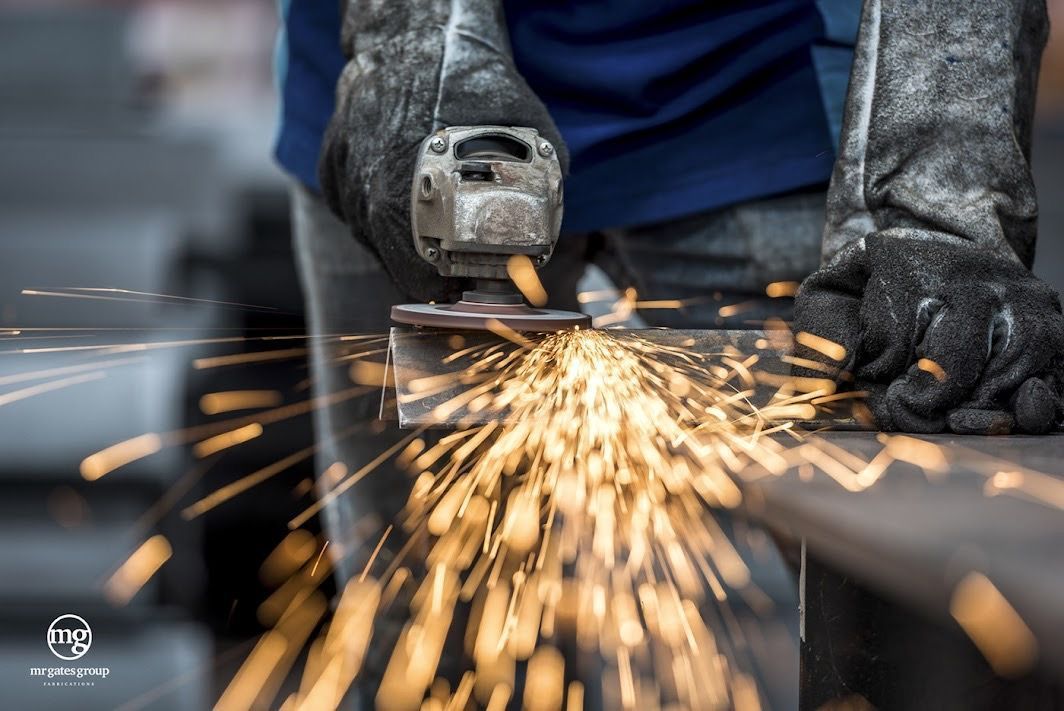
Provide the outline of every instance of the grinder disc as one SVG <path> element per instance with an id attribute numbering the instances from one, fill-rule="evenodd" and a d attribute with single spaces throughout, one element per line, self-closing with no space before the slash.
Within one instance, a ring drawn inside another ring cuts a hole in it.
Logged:
<path id="1" fill-rule="evenodd" d="M 463 300 L 453 304 L 409 304 L 392 306 L 391 320 L 404 324 L 464 330 L 491 330 L 492 324 L 499 323 L 516 331 L 537 332 L 557 331 L 575 327 L 591 328 L 591 317 L 581 313 L 558 310 L 533 308 L 525 304 L 493 304 L 472 302 Z"/>

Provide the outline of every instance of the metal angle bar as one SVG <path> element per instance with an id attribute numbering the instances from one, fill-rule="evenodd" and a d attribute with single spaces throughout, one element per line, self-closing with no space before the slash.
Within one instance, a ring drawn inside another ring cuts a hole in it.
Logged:
<path id="1" fill-rule="evenodd" d="M 400 428 L 409 429 L 424 426 L 447 428 L 479 425 L 495 420 L 505 420 L 505 413 L 491 412 L 470 413 L 464 406 L 442 414 L 439 408 L 476 384 L 468 380 L 464 382 L 461 375 L 490 349 L 508 351 L 520 347 L 490 332 L 476 331 L 454 331 L 426 328 L 393 327 L 390 332 L 388 363 L 394 377 L 395 391 L 388 393 L 381 411 L 382 419 L 398 422 Z M 758 355 L 756 371 L 785 378 L 791 367 L 782 359 L 791 352 L 791 336 L 784 331 L 639 329 L 616 331 L 618 337 L 636 337 L 662 346 L 681 348 L 700 354 Z M 829 420 L 813 420 L 801 423 L 804 428 L 830 427 L 852 429 L 857 426 L 851 417 Z M 778 384 L 759 383 L 752 401 L 759 405 L 767 402 L 778 389 Z M 451 383 L 446 382 L 448 375 L 455 377 Z"/>

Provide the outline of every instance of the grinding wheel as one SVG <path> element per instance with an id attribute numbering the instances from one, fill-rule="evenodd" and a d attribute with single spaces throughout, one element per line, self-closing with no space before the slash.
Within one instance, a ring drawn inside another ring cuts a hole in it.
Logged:
<path id="1" fill-rule="evenodd" d="M 559 310 L 534 308 L 524 304 L 491 304 L 463 300 L 453 304 L 409 304 L 392 306 L 391 319 L 403 324 L 465 330 L 492 330 L 494 324 L 500 324 L 516 331 L 535 332 L 559 331 L 571 328 L 591 328 L 591 317 L 585 314 Z"/>

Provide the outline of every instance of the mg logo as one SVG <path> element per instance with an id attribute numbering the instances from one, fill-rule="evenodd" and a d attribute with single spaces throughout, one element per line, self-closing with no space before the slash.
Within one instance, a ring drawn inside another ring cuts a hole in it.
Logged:
<path id="1" fill-rule="evenodd" d="M 80 659 L 90 648 L 92 640 L 92 632 L 87 622 L 82 618 L 73 614 L 66 614 L 58 617 L 51 623 L 47 631 L 47 644 L 52 653 L 60 659 L 70 661 Z"/>

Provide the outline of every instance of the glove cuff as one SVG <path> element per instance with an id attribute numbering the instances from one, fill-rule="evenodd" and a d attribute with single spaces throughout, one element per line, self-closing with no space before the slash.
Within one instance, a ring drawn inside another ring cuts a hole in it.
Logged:
<path id="1" fill-rule="evenodd" d="M 1042 0 L 941 0 L 932 4 L 897 0 L 866 0 L 846 105 L 840 149 L 829 191 L 823 253 L 825 263 L 846 244 L 873 232 L 905 227 L 932 236 L 945 234 L 1015 255 L 1026 266 L 1033 261 L 1037 205 L 1029 163 L 1031 131 L 1039 61 L 1049 30 Z"/>
<path id="2" fill-rule="evenodd" d="M 424 33 L 439 33 L 439 42 L 445 46 L 459 36 L 473 40 L 509 59 L 511 55 L 507 28 L 500 0 L 414 0 L 409 2 L 395 3 L 382 0 L 349 0 L 344 16 L 342 36 L 342 45 L 348 59 L 355 59 L 366 52 L 386 44 L 415 38 Z"/>

